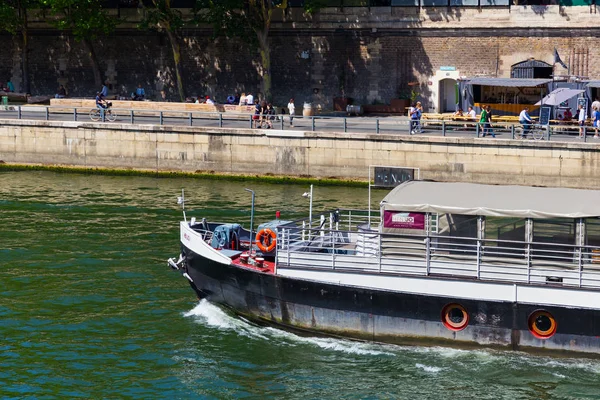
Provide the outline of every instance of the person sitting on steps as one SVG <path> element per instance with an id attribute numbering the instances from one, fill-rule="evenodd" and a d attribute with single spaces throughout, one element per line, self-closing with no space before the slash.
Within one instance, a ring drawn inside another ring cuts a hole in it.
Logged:
<path id="1" fill-rule="evenodd" d="M 63 85 L 60 85 L 55 96 L 55 98 L 65 98 L 67 95 L 66 90 Z"/>

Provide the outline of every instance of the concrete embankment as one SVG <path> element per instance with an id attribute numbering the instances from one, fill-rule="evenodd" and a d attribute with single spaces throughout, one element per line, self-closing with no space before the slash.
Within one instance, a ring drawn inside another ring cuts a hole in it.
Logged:
<path id="1" fill-rule="evenodd" d="M 249 174 L 352 179 L 367 179 L 369 165 L 401 166 L 419 168 L 422 179 L 487 183 L 574 187 L 600 189 L 600 180 L 597 176 L 600 159 L 600 144 L 510 140 L 506 139 L 461 138 L 322 132 L 234 129 L 97 123 L 0 120 L 0 161 L 17 164 L 36 164 L 162 171 L 207 172 L 230 174 Z"/>

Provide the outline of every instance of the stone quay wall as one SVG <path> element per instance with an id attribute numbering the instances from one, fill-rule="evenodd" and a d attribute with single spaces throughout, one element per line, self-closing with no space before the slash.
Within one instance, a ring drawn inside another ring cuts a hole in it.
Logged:
<path id="1" fill-rule="evenodd" d="M 484 183 L 553 186 L 600 189 L 600 180 L 597 175 L 600 164 L 600 147 L 592 143 L 531 142 L 498 139 L 399 136 L 383 134 L 358 134 L 269 130 L 233 129 L 69 122 L 21 121 L 2 120 L 0 124 L 0 160 L 7 163 L 58 165 L 165 171 L 208 172 L 235 174 L 281 175 L 303 177 L 328 177 L 367 180 L 369 165 L 399 166 L 419 168 L 422 179 Z"/>

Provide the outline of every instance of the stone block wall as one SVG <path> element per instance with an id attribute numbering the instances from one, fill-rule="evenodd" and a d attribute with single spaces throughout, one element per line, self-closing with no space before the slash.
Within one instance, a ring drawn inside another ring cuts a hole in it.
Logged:
<path id="1" fill-rule="evenodd" d="M 219 173 L 260 174 L 270 173 L 291 176 L 329 177 L 367 179 L 369 165 L 401 166 L 419 168 L 422 179 L 499 184 L 516 184 L 600 189 L 597 171 L 600 164 L 600 149 L 596 143 L 528 142 L 510 140 L 485 140 L 474 138 L 423 137 L 376 134 L 270 131 L 261 131 L 246 129 L 217 129 L 190 127 L 178 127 L 70 122 L 18 121 L 2 120 L 0 124 L 0 161 L 12 163 L 64 165 L 166 171 L 214 171 Z"/>

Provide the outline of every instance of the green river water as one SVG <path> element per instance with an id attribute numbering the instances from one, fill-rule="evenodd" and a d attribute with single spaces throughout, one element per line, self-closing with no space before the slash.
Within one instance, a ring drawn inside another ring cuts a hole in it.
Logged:
<path id="1" fill-rule="evenodd" d="M 283 219 L 307 214 L 309 201 L 301 196 L 307 186 L 186 179 L 94 176 L 45 172 L 0 172 L 0 399 L 127 398 L 159 399 L 444 399 L 600 399 L 600 360 L 542 357 L 522 353 L 430 347 L 406 347 L 355 342 L 335 339 L 303 337 L 273 328 L 256 326 L 227 314 L 208 302 L 198 302 L 184 278 L 166 266 L 166 259 L 179 254 L 178 227 L 181 214 L 175 199 L 185 187 L 188 215 L 216 220 L 249 222 L 250 196 L 243 190 L 246 186 L 257 191 L 255 222 L 265 221 L 281 210 Z M 315 186 L 314 210 L 337 207 L 366 208 L 367 189 Z M 377 192 L 375 202 L 385 194 Z"/>

